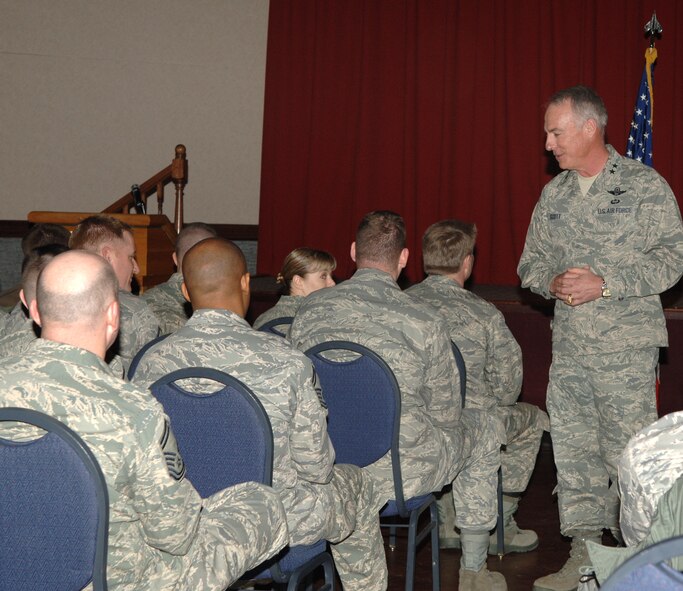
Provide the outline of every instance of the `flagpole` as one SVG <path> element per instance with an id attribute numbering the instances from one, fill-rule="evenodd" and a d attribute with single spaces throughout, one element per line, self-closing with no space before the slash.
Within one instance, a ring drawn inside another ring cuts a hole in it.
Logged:
<path id="1" fill-rule="evenodd" d="M 653 129 L 654 99 L 652 77 L 652 67 L 657 58 L 657 51 L 655 47 L 655 41 L 656 37 L 661 37 L 663 29 L 656 16 L 655 10 L 650 20 L 645 25 L 644 29 L 646 34 L 650 39 L 650 46 L 645 50 L 645 55 L 647 82 L 650 96 L 651 108 L 650 125 Z"/>
<path id="2" fill-rule="evenodd" d="M 645 33 L 650 39 L 650 43 L 645 52 L 645 64 L 636 100 L 636 104 L 626 147 L 625 155 L 649 166 L 653 166 L 653 110 L 654 102 L 653 67 L 657 59 L 657 51 L 655 47 L 655 38 L 661 35 L 663 29 L 654 12 L 651 18 L 645 25 Z"/>

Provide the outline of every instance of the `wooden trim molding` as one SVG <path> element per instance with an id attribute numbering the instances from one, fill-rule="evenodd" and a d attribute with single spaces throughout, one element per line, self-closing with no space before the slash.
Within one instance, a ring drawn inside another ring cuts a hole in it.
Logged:
<path id="1" fill-rule="evenodd" d="M 258 225 L 220 224 L 211 224 L 216 230 L 221 237 L 232 240 L 251 240 L 255 241 L 258 240 Z M 0 238 L 21 238 L 27 233 L 31 226 L 31 222 L 24 220 L 0 220 Z"/>

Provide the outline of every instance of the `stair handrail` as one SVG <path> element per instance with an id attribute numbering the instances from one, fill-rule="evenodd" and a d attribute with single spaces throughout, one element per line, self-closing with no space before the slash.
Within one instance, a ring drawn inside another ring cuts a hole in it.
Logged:
<path id="1" fill-rule="evenodd" d="M 144 204 L 146 210 L 148 197 L 156 193 L 157 199 L 157 211 L 158 215 L 163 215 L 164 187 L 171 182 L 175 185 L 175 208 L 173 224 L 177 234 L 183 226 L 184 189 L 188 179 L 188 162 L 186 156 L 186 147 L 182 144 L 175 146 L 175 156 L 170 165 L 138 185 L 139 196 Z M 129 214 L 136 205 L 136 197 L 132 190 L 106 208 L 102 213 L 114 213 Z"/>

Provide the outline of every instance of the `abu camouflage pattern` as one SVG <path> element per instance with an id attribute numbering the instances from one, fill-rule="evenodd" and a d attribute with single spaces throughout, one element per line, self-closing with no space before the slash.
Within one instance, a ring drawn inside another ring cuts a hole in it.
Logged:
<path id="1" fill-rule="evenodd" d="M 550 417 L 554 456 L 558 481 L 557 489 L 561 531 L 565 536 L 579 530 L 599 531 L 605 528 L 618 528 L 617 462 L 629 439 L 642 428 L 656 420 L 655 375 L 658 353 L 656 347 L 590 356 L 553 354 L 547 397 L 547 406 Z"/>
<path id="2" fill-rule="evenodd" d="M 621 156 L 608 144 L 609 159 L 585 197 L 581 194 L 576 171 L 564 171 L 547 184 L 534 211 L 518 269 L 523 286 L 548 298 L 552 297 L 548 290 L 552 279 L 570 267 L 588 266 L 596 274 L 604 278 L 611 292 L 611 298 L 602 298 L 574 307 L 556 300 L 553 327 L 553 351 L 581 355 L 630 349 L 666 346 L 668 338 L 659 294 L 675 284 L 683 272 L 683 231 L 679 209 L 674 195 L 667 183 L 655 170 L 636 161 Z"/>
<path id="3" fill-rule="evenodd" d="M 274 306 L 263 313 L 253 322 L 253 328 L 258 329 L 269 321 L 279 318 L 286 317 L 294 317 L 305 297 L 300 296 L 296 296 L 282 295 Z M 286 327 L 288 332 L 289 327 Z"/>
<path id="4" fill-rule="evenodd" d="M 310 544 L 324 538 L 330 541 L 337 568 L 345 589 L 381 591 L 387 586 L 387 571 L 372 480 L 366 472 L 354 466 L 334 466 L 334 448 L 328 436 L 326 423 L 327 411 L 321 404 L 316 390 L 313 366 L 307 358 L 282 338 L 252 329 L 245 320 L 227 310 L 199 309 L 182 328 L 153 347 L 143 356 L 134 377 L 134 383 L 147 386 L 172 371 L 187 367 L 207 367 L 225 372 L 245 383 L 261 401 L 270 419 L 274 441 L 273 487 L 280 493 L 285 509 L 291 544 Z M 182 386 L 197 393 L 216 389 L 206 382 L 185 380 Z"/>
<path id="5" fill-rule="evenodd" d="M 183 466 L 162 408 L 150 394 L 113 376 L 108 367 L 100 358 L 88 351 L 38 338 L 25 355 L 11 357 L 0 362 L 0 404 L 36 409 L 50 415 L 65 423 L 80 435 L 95 455 L 105 476 L 109 493 L 110 513 L 107 579 L 111 591 L 222 590 L 249 569 L 271 556 L 287 543 L 287 534 L 282 506 L 275 492 L 265 486 L 249 483 L 221 491 L 204 501 L 182 474 L 170 475 L 168 465 Z M 36 428 L 7 423 L 0 427 L 0 436 L 15 439 L 33 439 L 40 433 Z"/>
<path id="6" fill-rule="evenodd" d="M 621 503 L 620 521 L 623 538 L 629 547 L 642 541 L 648 534 L 659 505 L 660 500 L 674 485 L 683 474 L 683 410 L 666 415 L 636 434 L 629 442 L 620 459 L 618 468 Z"/>
<path id="7" fill-rule="evenodd" d="M 108 351 L 106 359 L 111 366 L 117 369 L 119 361 L 126 374 L 134 355 L 147 343 L 159 335 L 159 321 L 146 303 L 141 298 L 123 290 L 119 290 L 118 295 L 120 307 L 120 322 L 118 338 Z"/>
<path id="8" fill-rule="evenodd" d="M 476 410 L 460 411 L 459 378 L 448 336 L 437 313 L 404 293 L 388 273 L 367 268 L 358 270 L 351 279 L 333 287 L 317 291 L 306 297 L 296 316 L 290 332 L 290 339 L 302 351 L 326 340 L 348 340 L 366 346 L 380 355 L 394 372 L 401 391 L 400 453 L 405 496 L 409 497 L 438 490 L 455 479 L 454 488 L 461 504 L 458 515 L 462 527 L 474 529 L 492 528 L 495 522 L 495 499 L 500 445 L 504 440 L 503 426 L 496 418 Z M 385 500 L 393 497 L 393 477 L 388 454 L 367 468 L 372 473 Z"/>
<path id="9" fill-rule="evenodd" d="M 176 272 L 165 282 L 152 287 L 140 296 L 147 304 L 159 321 L 160 329 L 160 334 L 170 334 L 183 326 L 192 313 L 192 306 L 184 297 L 181 290 L 183 279 L 182 273 Z"/>
<path id="10" fill-rule="evenodd" d="M 417 300 L 431 305 L 442 315 L 450 337 L 458 346 L 463 356 L 467 370 L 466 408 L 476 408 L 494 412 L 506 427 L 506 445 L 502 448 L 501 459 L 503 474 L 503 484 L 505 492 L 523 492 L 526 488 L 535 464 L 543 431 L 550 429 L 547 414 L 534 405 L 517 402 L 522 383 L 522 351 L 506 324 L 502 313 L 492 304 L 461 286 L 451 278 L 439 275 L 431 275 L 422 282 L 411 287 L 405 291 Z"/>
<path id="11" fill-rule="evenodd" d="M 13 355 L 19 354 L 27 350 L 30 345 L 37 337 L 37 329 L 39 332 L 39 327 L 35 326 L 32 320 L 21 302 L 18 302 L 7 316 L 0 315 L 0 360 Z"/>
<path id="12" fill-rule="evenodd" d="M 428 303 L 443 316 L 450 337 L 458 346 L 464 358 L 467 370 L 467 388 L 466 407 L 471 408 L 490 409 L 494 407 L 515 404 L 522 386 L 522 351 L 506 324 L 502 313 L 492 304 L 461 286 L 447 276 L 431 275 L 405 291 L 419 301 Z"/>

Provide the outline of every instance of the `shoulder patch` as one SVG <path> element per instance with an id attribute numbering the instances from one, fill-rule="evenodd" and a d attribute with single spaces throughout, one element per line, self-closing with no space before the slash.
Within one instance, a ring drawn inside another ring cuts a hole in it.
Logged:
<path id="1" fill-rule="evenodd" d="M 327 406 L 323 396 L 322 387 L 318 378 L 314 366 L 312 369 L 312 374 L 311 378 L 312 384 L 316 392 L 317 396 L 322 408 L 327 409 Z"/>
<path id="2" fill-rule="evenodd" d="M 164 430 L 161 437 L 160 444 L 167 467 L 169 473 L 171 477 L 178 481 L 183 479 L 186 472 L 186 468 L 177 446 L 177 442 L 173 433 L 167 420 L 164 422 Z"/>

